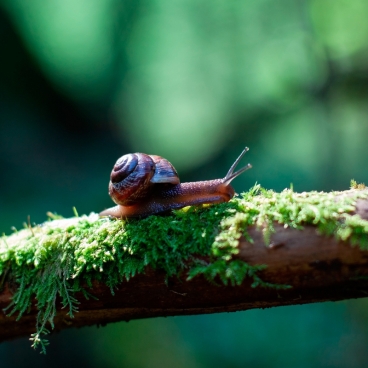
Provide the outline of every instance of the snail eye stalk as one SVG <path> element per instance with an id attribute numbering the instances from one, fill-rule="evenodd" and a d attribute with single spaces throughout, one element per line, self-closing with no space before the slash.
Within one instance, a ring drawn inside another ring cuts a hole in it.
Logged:
<path id="1" fill-rule="evenodd" d="M 249 149 L 250 148 L 246 147 L 244 149 L 236 160 L 230 168 L 228 172 L 223 180 L 223 182 L 225 185 L 229 185 L 232 180 L 244 172 L 251 168 L 252 168 L 251 164 L 248 164 L 244 167 L 235 172 L 234 171 L 236 167 L 245 154 Z"/>

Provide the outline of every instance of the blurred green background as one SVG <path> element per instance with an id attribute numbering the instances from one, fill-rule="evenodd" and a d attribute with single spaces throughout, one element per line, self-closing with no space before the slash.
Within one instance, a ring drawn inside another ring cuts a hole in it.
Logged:
<path id="1" fill-rule="evenodd" d="M 254 167 L 233 183 L 238 192 L 246 190 L 257 181 L 265 187 L 279 191 L 293 183 L 295 191 L 347 189 L 351 178 L 367 183 L 368 91 L 368 2 L 364 0 L 242 0 L 125 0 L 0 0 L 0 189 L 0 231 L 9 234 L 11 226 L 22 227 L 28 216 L 35 224 L 44 221 L 48 210 L 72 217 L 72 205 L 81 213 L 97 212 L 111 205 L 107 192 L 109 174 L 116 159 L 124 153 L 138 151 L 161 155 L 173 162 L 184 182 L 222 177 L 245 145 L 251 148 L 246 158 Z M 368 367 L 368 321 L 367 300 L 330 303 L 212 315 L 153 319 L 66 331 L 53 335 L 46 357 L 33 351 L 27 338 L 0 344 L 1 367 L 235 367 Z"/>

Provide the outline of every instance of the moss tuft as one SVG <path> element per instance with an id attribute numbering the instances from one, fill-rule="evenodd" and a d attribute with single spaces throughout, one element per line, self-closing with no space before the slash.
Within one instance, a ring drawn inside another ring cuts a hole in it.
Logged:
<path id="1" fill-rule="evenodd" d="M 352 189 L 356 189 L 363 190 L 367 188 L 367 186 L 363 183 L 357 183 L 353 178 L 350 182 L 350 188 Z"/>

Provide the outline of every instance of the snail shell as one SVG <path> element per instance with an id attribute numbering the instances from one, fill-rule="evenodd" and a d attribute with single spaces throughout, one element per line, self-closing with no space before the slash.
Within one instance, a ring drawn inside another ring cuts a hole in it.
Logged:
<path id="1" fill-rule="evenodd" d="M 127 206 L 133 205 L 146 197 L 152 189 L 153 184 L 165 183 L 170 184 L 179 184 L 180 182 L 178 175 L 175 169 L 169 161 L 157 155 L 149 155 L 141 153 L 135 153 L 133 154 L 127 154 L 119 158 L 115 164 L 111 173 L 109 187 L 109 194 L 116 204 Z"/>

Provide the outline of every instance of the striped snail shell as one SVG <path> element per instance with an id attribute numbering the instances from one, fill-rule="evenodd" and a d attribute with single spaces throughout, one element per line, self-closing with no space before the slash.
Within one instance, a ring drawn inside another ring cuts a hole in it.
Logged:
<path id="1" fill-rule="evenodd" d="M 153 184 L 163 183 L 172 184 L 179 184 L 180 182 L 178 175 L 175 169 L 169 161 L 157 155 L 149 155 L 141 153 L 134 153 L 132 154 L 127 154 L 119 158 L 115 164 L 111 173 L 109 187 L 109 194 L 116 204 L 127 206 L 135 204 L 145 198 L 152 189 Z"/>

